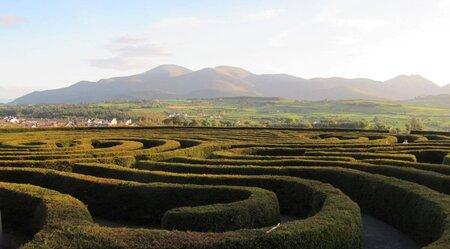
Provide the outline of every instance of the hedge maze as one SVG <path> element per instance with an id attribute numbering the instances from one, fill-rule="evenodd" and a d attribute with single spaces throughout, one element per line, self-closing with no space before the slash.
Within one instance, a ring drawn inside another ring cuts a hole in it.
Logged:
<path id="1" fill-rule="evenodd" d="M 123 129 L 3 130 L 0 134 L 0 209 L 4 230 L 18 231 L 28 237 L 22 248 L 211 248 L 224 248 L 361 249 L 362 213 L 373 216 L 397 228 L 425 249 L 450 249 L 450 133 L 417 132 L 409 135 L 398 135 L 380 131 L 332 130 L 181 128 Z"/>

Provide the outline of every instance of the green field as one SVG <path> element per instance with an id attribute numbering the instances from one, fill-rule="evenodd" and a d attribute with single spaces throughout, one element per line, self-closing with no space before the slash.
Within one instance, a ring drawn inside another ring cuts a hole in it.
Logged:
<path id="1" fill-rule="evenodd" d="M 395 134 L 384 131 L 323 129 L 319 130 L 242 128 L 88 128 L 23 130 L 3 128 L 0 133 L 0 206 L 4 231 L 22 235 L 21 248 L 95 248 L 212 249 L 216 248 L 237 249 L 271 248 L 290 249 L 355 249 L 368 248 L 362 239 L 361 213 L 375 217 L 397 228 L 420 246 L 427 249 L 447 249 L 450 243 L 450 132 L 414 132 L 408 135 Z"/>
<path id="2" fill-rule="evenodd" d="M 437 97 L 418 99 L 407 102 L 372 101 L 360 100 L 334 101 L 296 101 L 277 98 L 255 97 L 242 97 L 207 99 L 175 100 L 164 100 L 120 101 L 73 105 L 0 105 L 0 116 L 16 116 L 26 118 L 43 118 L 48 119 L 57 118 L 69 120 L 75 118 L 93 119 L 97 118 L 126 120 L 130 119 L 142 126 L 207 126 L 248 127 L 287 127 L 310 128 L 344 128 L 387 129 L 399 133 L 407 130 L 405 125 L 410 124 L 413 119 L 420 123 L 422 127 L 414 127 L 410 129 L 423 129 L 441 131 L 446 131 L 450 129 L 450 97 Z"/>
<path id="3" fill-rule="evenodd" d="M 404 129 L 406 124 L 413 118 L 422 120 L 428 130 L 450 130 L 450 108 L 425 106 L 383 101 L 366 101 L 360 100 L 338 101 L 318 101 L 312 102 L 287 100 L 275 98 L 241 98 L 228 98 L 204 100 L 162 100 L 146 105 L 140 102 L 118 103 L 104 103 L 96 104 L 99 106 L 117 108 L 128 111 L 145 113 L 147 112 L 165 114 L 172 113 L 187 114 L 189 119 L 209 119 L 215 115 L 222 115 L 220 120 L 240 125 L 248 124 L 259 126 L 282 126 L 309 123 L 329 121 L 338 122 L 348 122 L 367 121 L 367 128 L 373 126 L 378 122 L 393 128 Z"/>

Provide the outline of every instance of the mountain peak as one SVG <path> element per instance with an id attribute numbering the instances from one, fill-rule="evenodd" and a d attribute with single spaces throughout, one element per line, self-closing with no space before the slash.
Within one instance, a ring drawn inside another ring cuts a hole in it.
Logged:
<path id="1" fill-rule="evenodd" d="M 167 74 L 170 77 L 175 77 L 190 73 L 193 71 L 189 69 L 184 67 L 173 64 L 165 64 L 156 67 L 148 71 L 143 73 L 143 75 L 163 74 Z"/>
<path id="2" fill-rule="evenodd" d="M 220 75 L 237 79 L 244 79 L 249 76 L 254 74 L 249 72 L 244 69 L 238 67 L 224 66 L 218 66 L 214 68 L 208 67 L 195 72 L 193 73 L 196 73 L 208 75 L 215 75 L 219 76 Z"/>
<path id="3" fill-rule="evenodd" d="M 246 70 L 239 67 L 235 67 L 222 65 L 223 66 L 218 66 L 214 69 L 222 73 L 224 73 L 237 78 L 244 78 L 249 76 L 253 74 L 251 73 Z"/>
<path id="4" fill-rule="evenodd" d="M 430 86 L 437 87 L 437 85 L 433 82 L 420 75 L 416 74 L 411 74 L 413 75 L 400 75 L 396 77 L 389 80 L 385 81 L 385 83 L 397 85 L 401 85 L 407 87 L 426 86 Z"/>

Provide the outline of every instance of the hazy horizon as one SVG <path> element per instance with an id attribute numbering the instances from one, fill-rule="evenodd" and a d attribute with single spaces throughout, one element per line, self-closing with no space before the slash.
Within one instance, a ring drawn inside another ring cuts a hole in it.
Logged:
<path id="1" fill-rule="evenodd" d="M 450 83 L 450 76 L 444 60 L 450 57 L 450 0 L 374 1 L 338 0 L 302 1 L 283 0 L 279 1 L 179 1 L 152 2 L 135 0 L 125 2 L 121 1 L 39 1 L 34 2 L 19 0 L 3 3 L 0 12 L 0 80 L 1 98 L 11 99 L 34 90 L 61 88 L 82 80 L 96 81 L 103 78 L 136 74 L 163 64 L 177 64 L 194 70 L 221 65 L 239 66 L 256 74 L 271 73 L 285 73 L 304 78 L 325 77 L 367 78 L 382 81 L 404 74 L 418 74 L 442 86 Z"/>

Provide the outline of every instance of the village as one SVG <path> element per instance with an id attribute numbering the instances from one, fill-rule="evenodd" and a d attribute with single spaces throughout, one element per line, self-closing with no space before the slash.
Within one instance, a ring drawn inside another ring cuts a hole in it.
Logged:
<path id="1" fill-rule="evenodd" d="M 102 119 L 90 119 L 88 118 L 84 119 L 80 118 L 70 119 L 63 119 L 31 118 L 18 118 L 14 116 L 6 116 L 4 117 L 0 117 L 0 127 L 4 127 L 31 128 L 45 128 L 68 127 L 102 127 L 125 126 L 138 126 L 131 119 L 125 120 L 118 120 L 114 118 L 110 120 Z"/>

